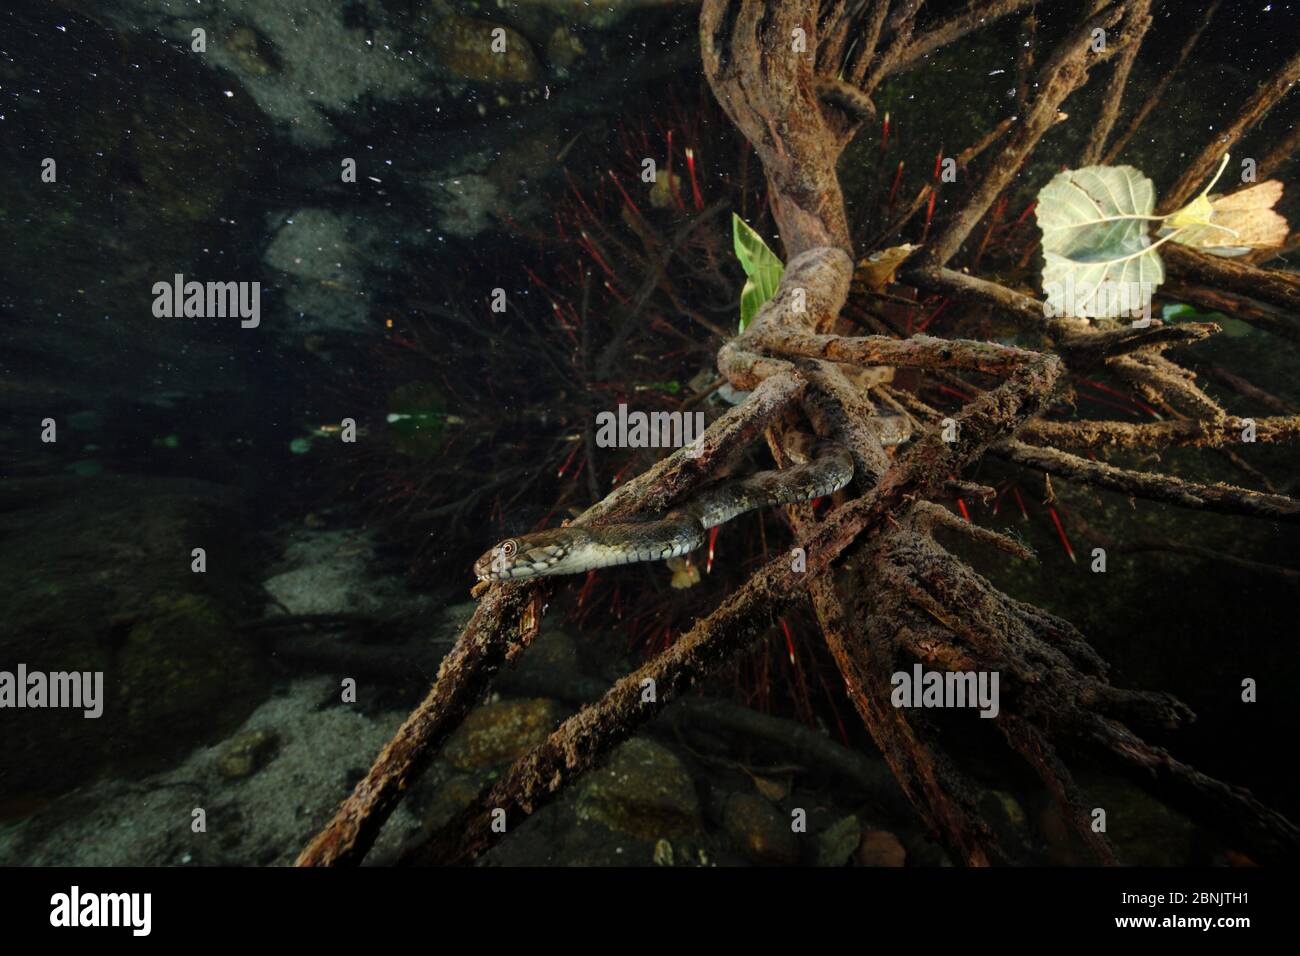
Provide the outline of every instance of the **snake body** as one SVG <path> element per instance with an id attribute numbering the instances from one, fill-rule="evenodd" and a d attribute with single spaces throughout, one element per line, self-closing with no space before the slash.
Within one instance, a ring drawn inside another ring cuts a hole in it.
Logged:
<path id="1" fill-rule="evenodd" d="M 708 539 L 708 530 L 758 508 L 809 501 L 833 493 L 848 484 L 854 473 L 853 457 L 842 444 L 821 441 L 809 462 L 779 470 L 761 472 L 706 488 L 680 506 L 659 519 L 590 527 L 578 525 L 548 530 L 506 540 L 480 557 L 473 568 L 480 581 L 513 581 L 544 576 L 574 574 L 605 567 L 677 557 L 700 548 Z"/>

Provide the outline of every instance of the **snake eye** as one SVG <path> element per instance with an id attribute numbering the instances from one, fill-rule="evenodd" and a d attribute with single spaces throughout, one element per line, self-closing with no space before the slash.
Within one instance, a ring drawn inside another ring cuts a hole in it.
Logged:
<path id="1" fill-rule="evenodd" d="M 516 541 L 511 538 L 500 545 L 502 556 L 506 558 L 511 558 L 516 554 L 518 547 Z"/>

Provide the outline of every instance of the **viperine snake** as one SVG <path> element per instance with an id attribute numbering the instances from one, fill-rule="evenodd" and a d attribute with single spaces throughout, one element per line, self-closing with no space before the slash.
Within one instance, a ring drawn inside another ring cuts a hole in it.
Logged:
<path id="1" fill-rule="evenodd" d="M 481 556 L 473 568 L 480 581 L 516 581 L 535 577 L 581 573 L 598 568 L 678 557 L 701 547 L 708 540 L 708 530 L 747 512 L 765 507 L 803 502 L 828 495 L 846 486 L 854 474 L 854 462 L 847 448 L 835 442 L 820 441 L 808 463 L 746 476 L 708 487 L 662 517 L 647 520 L 587 527 L 576 525 L 546 530 L 505 540 Z M 893 416 L 882 416 L 888 426 L 885 444 L 899 444 L 908 437 L 904 423 Z"/>

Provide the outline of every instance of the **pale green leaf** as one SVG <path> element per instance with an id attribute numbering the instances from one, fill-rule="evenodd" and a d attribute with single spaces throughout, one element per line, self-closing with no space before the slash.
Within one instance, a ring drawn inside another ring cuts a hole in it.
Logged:
<path id="1" fill-rule="evenodd" d="M 1164 267 L 1149 237 L 1149 222 L 1159 218 L 1153 214 L 1155 199 L 1152 181 L 1130 166 L 1093 166 L 1061 172 L 1039 192 L 1036 213 L 1043 236 L 1042 245 L 1045 261 L 1042 277 L 1044 291 L 1053 314 L 1094 318 L 1136 314 L 1149 304 L 1152 293 L 1164 279 Z"/>
<path id="2" fill-rule="evenodd" d="M 739 329 L 742 332 L 764 304 L 772 298 L 777 289 L 784 270 L 783 263 L 770 249 L 759 235 L 733 212 L 733 239 L 734 251 L 748 278 L 741 295 L 741 311 Z"/>

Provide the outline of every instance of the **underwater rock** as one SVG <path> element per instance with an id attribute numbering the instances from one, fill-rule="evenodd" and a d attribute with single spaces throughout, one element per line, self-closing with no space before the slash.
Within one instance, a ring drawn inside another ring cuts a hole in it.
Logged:
<path id="1" fill-rule="evenodd" d="M 580 24 L 586 28 L 606 29 L 616 25 L 629 15 L 641 10 L 689 4 L 693 0 L 518 0 L 519 7 L 526 9 L 532 7 L 542 8 L 572 24 Z"/>
<path id="2" fill-rule="evenodd" d="M 27 819 L 0 826 L 0 865 L 51 866 L 290 865 L 307 840 L 327 821 L 353 784 L 341 768 L 367 764 L 403 721 L 404 712 L 384 711 L 368 714 L 344 705 L 321 708 L 323 698 L 338 700 L 338 680 L 323 676 L 295 679 L 256 708 L 237 731 L 237 738 L 252 733 L 271 733 L 280 739 L 277 754 L 255 774 L 237 779 L 222 777 L 219 766 L 228 742 L 195 749 L 174 766 L 144 779 L 104 778 L 58 800 Z M 371 860 L 385 859 L 418 832 L 419 823 L 411 806 L 426 799 L 424 781 L 417 782 L 380 835 Z M 193 833 L 190 825 L 196 805 L 208 810 L 208 833 Z"/>
<path id="3" fill-rule="evenodd" d="M 263 585 L 268 594 L 289 614 L 361 614 L 382 612 L 387 606 L 385 587 L 392 588 L 395 582 L 376 581 L 369 565 L 373 556 L 373 545 L 370 533 L 354 529 L 318 530 L 298 528 L 287 545 L 282 563 Z"/>
<path id="4" fill-rule="evenodd" d="M 727 836 L 734 847 L 755 863 L 766 865 L 792 865 L 798 863 L 800 858 L 799 842 L 791 829 L 790 821 L 766 800 L 752 794 L 733 794 L 726 802 L 723 814 L 723 826 Z"/>
<path id="5" fill-rule="evenodd" d="M 693 780 L 677 756 L 660 744 L 641 738 L 632 738 L 618 747 L 605 767 L 586 774 L 576 804 L 578 819 L 598 821 L 613 830 L 649 841 L 694 833 L 699 828 L 699 804 Z"/>
<path id="6" fill-rule="evenodd" d="M 442 756 L 458 769 L 465 770 L 488 766 L 513 760 L 543 741 L 567 713 L 557 702 L 544 699 L 502 701 L 486 705 L 471 712 L 464 722 L 448 740 Z"/>
<path id="7" fill-rule="evenodd" d="M 115 204 L 130 201 L 149 222 L 156 243 L 160 218 L 167 223 L 169 248 L 177 249 L 177 236 L 169 233 L 183 226 L 208 225 L 228 207 L 239 184 L 252 173 L 261 136 L 257 124 L 261 117 L 252 102 L 240 93 L 222 97 L 221 110 L 210 110 L 205 104 L 223 92 L 213 78 L 195 68 L 195 61 L 175 52 L 128 38 L 120 54 L 145 60 L 148 70 L 163 71 L 173 79 L 165 84 L 139 82 L 139 86 L 100 95 L 93 87 L 79 86 L 76 95 L 87 100 L 88 113 L 66 118 L 75 124 L 75 134 L 69 134 L 86 152 L 85 166 L 79 168 L 71 199 L 83 188 L 111 193 Z M 130 230 L 138 227 L 127 218 L 136 213 L 118 208 L 116 226 Z M 231 150 L 232 133 L 245 140 L 245 149 Z"/>
<path id="8" fill-rule="evenodd" d="M 529 194 L 540 187 L 546 177 L 555 174 L 562 166 L 560 155 L 568 156 L 584 138 L 581 132 L 574 134 L 546 124 L 533 132 L 514 136 L 496 150 L 493 156 L 487 157 L 486 175 L 502 196 L 508 197 L 511 203 L 511 217 L 515 215 L 514 205 L 518 202 L 538 202 L 537 196 Z M 573 144 L 569 153 L 564 153 L 564 146 Z"/>
<path id="9" fill-rule="evenodd" d="M 278 123 L 295 143 L 306 148 L 326 148 L 339 138 L 332 117 L 355 109 L 364 100 L 391 102 L 403 97 L 438 92 L 429 86 L 425 73 L 414 64 L 399 24 L 378 2 L 304 4 L 298 0 L 225 0 L 220 4 L 190 5 L 180 14 L 169 0 L 120 0 L 106 8 L 96 2 L 87 13 L 108 17 L 122 32 L 146 35 L 155 31 L 190 51 L 193 29 L 206 30 L 206 51 L 194 55 L 197 64 L 221 73 L 229 84 L 233 74 L 265 115 Z"/>
<path id="10" fill-rule="evenodd" d="M 502 204 L 499 190 L 487 176 L 475 174 L 432 177 L 421 185 L 430 193 L 436 211 L 440 228 L 449 234 L 464 238 L 472 238 L 493 226 Z"/>
<path id="11" fill-rule="evenodd" d="M 225 44 L 245 72 L 257 76 L 268 76 L 280 71 L 280 64 L 273 45 L 253 28 L 242 24 L 237 24 L 229 29 L 224 38 Z"/>
<path id="12" fill-rule="evenodd" d="M 427 34 L 427 39 L 439 65 L 459 79 L 488 83 L 527 83 L 537 81 L 541 75 L 541 68 L 528 41 L 516 31 L 504 25 L 483 20 L 454 15 L 435 22 Z"/>
<path id="13" fill-rule="evenodd" d="M 652 856 L 652 862 L 658 866 L 672 867 L 674 864 L 674 850 L 671 842 L 663 838 L 656 840 Z"/>
<path id="14" fill-rule="evenodd" d="M 279 225 L 262 258 L 266 265 L 285 274 L 284 302 L 295 315 L 294 332 L 298 337 L 309 332 L 331 331 L 366 332 L 369 309 L 362 255 L 350 221 L 342 215 L 321 209 L 304 208 L 278 217 Z"/>
<path id="15" fill-rule="evenodd" d="M 267 693 L 265 656 L 231 625 L 249 611 L 234 602 L 250 591 L 248 547 L 239 529 L 246 523 L 241 496 L 229 489 L 196 480 L 112 476 L 89 479 L 59 478 L 8 482 L 0 498 L 0 605 L 7 609 L 0 633 L 0 661 L 26 664 L 30 670 L 103 672 L 103 715 L 92 720 L 70 710 L 6 713 L 5 770 L 0 775 L 0 796 L 57 793 L 82 783 L 110 765 L 157 766 L 199 742 L 236 727 Z M 191 546 L 206 549 L 206 572 L 191 572 Z"/>
<path id="16" fill-rule="evenodd" d="M 141 387 L 195 394 L 248 390 L 247 370 L 230 361 L 229 331 L 215 322 L 157 320 L 144 295 L 153 283 L 179 273 L 205 272 L 219 261 L 223 270 L 242 270 L 256 241 L 242 189 L 261 169 L 265 122 L 261 111 L 243 91 L 203 67 L 198 58 L 150 38 L 73 24 L 81 33 L 71 51 L 52 62 L 49 49 L 39 43 L 20 45 L 9 52 L 21 75 L 41 90 L 6 112 L 0 154 L 6 167 L 26 162 L 15 149 L 31 139 L 58 145 L 58 181 L 43 188 L 20 187 L 18 178 L 0 189 L 0 221 L 7 225 L 4 287 L 16 301 L 6 316 L 6 332 L 23 345 L 6 371 L 5 398 L 49 406 L 64 397 L 73 405 L 119 395 L 139 400 Z M 59 24 L 71 18 L 53 5 L 48 6 Z M 236 272 L 210 278 L 246 279 Z"/>
<path id="17" fill-rule="evenodd" d="M 818 836 L 817 865 L 824 867 L 843 867 L 853 855 L 858 846 L 862 834 L 861 825 L 857 817 L 850 815 L 829 826 Z"/>
<path id="18" fill-rule="evenodd" d="M 166 228 L 165 248 L 175 253 L 177 239 L 189 233 L 221 235 L 211 224 L 238 208 L 238 185 L 255 175 L 261 132 L 255 123 L 260 118 L 248 98 L 234 94 L 224 96 L 221 110 L 206 109 L 203 101 L 218 94 L 205 78 L 191 77 L 188 62 L 173 84 L 147 84 L 132 93 L 132 109 L 106 113 L 104 122 L 129 124 L 129 134 L 116 127 L 95 129 L 102 149 L 92 167 L 97 187 L 113 194 L 115 203 L 127 199 L 147 220 L 153 235 L 140 237 L 158 243 L 161 229 Z M 243 149 L 231 150 L 232 135 L 245 140 Z M 117 225 L 130 211 L 117 209 Z M 141 228 L 144 222 L 127 228 Z"/>
<path id="19" fill-rule="evenodd" d="M 906 862 L 906 850 L 895 834 L 882 830 L 869 829 L 863 832 L 854 857 L 858 865 L 866 867 L 903 867 Z"/>
<path id="20" fill-rule="evenodd" d="M 458 773 L 450 776 L 438 786 L 423 813 L 424 831 L 428 836 L 452 820 L 459 812 L 472 804 L 487 781 L 488 775 L 484 772 L 477 773 Z"/>
<path id="21" fill-rule="evenodd" d="M 599 695 L 608 685 L 585 674 L 580 660 L 577 643 L 572 637 L 548 621 L 543 623 L 542 629 L 509 670 L 501 674 L 495 685 L 503 692 L 520 696 L 546 696 L 568 701 L 575 701 Z"/>
<path id="22" fill-rule="evenodd" d="M 217 773 L 226 780 L 236 780 L 251 776 L 263 767 L 273 757 L 279 746 L 279 736 L 267 729 L 258 728 L 241 732 L 226 743 L 217 762 Z"/>
<path id="23" fill-rule="evenodd" d="M 119 698 L 124 708 L 125 728 L 130 736 L 145 742 L 165 728 L 170 739 L 194 739 L 212 728 L 215 716 L 232 710 L 245 715 L 269 688 L 265 665 L 255 647 L 233 630 L 233 620 L 215 600 L 198 594 L 155 596 L 130 627 L 116 657 Z"/>
<path id="24" fill-rule="evenodd" d="M 578 37 L 573 34 L 564 24 L 556 26 L 548 38 L 545 52 L 547 61 L 553 66 L 565 69 L 571 67 L 586 50 Z"/>
<path id="25" fill-rule="evenodd" d="M 1094 806 L 1106 811 L 1106 834 L 1123 864 L 1133 866 L 1173 866 L 1202 865 L 1208 861 L 1197 856 L 1203 842 L 1203 832 L 1185 816 L 1149 795 L 1145 790 L 1124 778 L 1106 777 L 1095 779 L 1081 779 L 1080 784 L 1091 800 L 1089 811 Z M 1053 801 L 1039 815 L 1039 829 L 1048 842 L 1048 858 L 1053 865 L 1094 865 L 1095 859 L 1083 846 Z"/>

